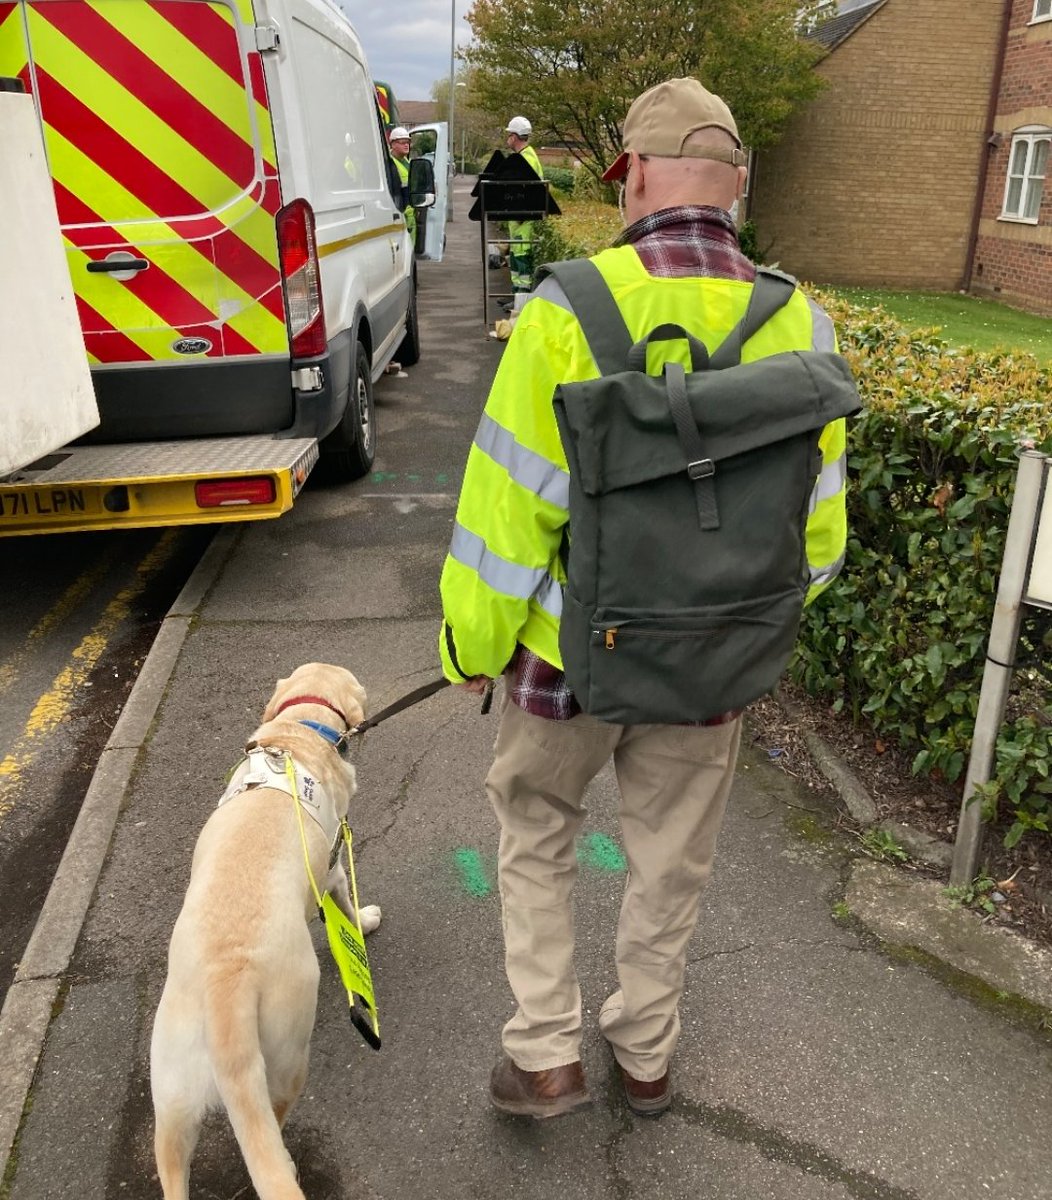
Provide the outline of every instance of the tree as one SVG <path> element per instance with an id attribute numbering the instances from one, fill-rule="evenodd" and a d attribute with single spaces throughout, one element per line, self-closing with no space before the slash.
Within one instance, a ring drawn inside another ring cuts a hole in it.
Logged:
<path id="1" fill-rule="evenodd" d="M 459 163 L 465 159 L 485 163 L 495 148 L 504 143 L 503 125 L 497 116 L 491 116 L 478 106 L 475 85 L 475 71 L 459 70 L 456 76 L 456 93 L 454 111 L 454 128 L 450 133 L 455 144 L 451 146 Z M 431 95 L 436 104 L 436 120 L 447 121 L 449 117 L 449 76 L 436 80 L 431 89 Z"/>
<path id="2" fill-rule="evenodd" d="M 479 107 L 494 113 L 521 112 L 530 118 L 540 138 L 555 138 L 595 171 L 610 162 L 620 150 L 620 126 L 630 102 L 644 90 L 670 77 L 693 76 L 725 99 L 734 112 L 743 142 L 756 150 L 775 143 L 790 112 L 817 94 L 823 83 L 811 69 L 822 49 L 799 36 L 800 20 L 815 6 L 795 0 L 654 0 L 642 7 L 620 0 L 476 0 L 467 16 L 475 39 L 463 56 L 472 66 L 473 95 Z"/>

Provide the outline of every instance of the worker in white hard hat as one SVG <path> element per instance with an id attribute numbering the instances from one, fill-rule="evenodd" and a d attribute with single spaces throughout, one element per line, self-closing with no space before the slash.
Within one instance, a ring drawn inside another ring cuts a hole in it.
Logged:
<path id="1" fill-rule="evenodd" d="M 533 221 L 518 222 L 508 221 L 511 279 L 513 292 L 528 292 L 532 290 L 533 263 Z M 544 178 L 543 167 L 535 149 L 528 143 L 532 132 L 532 123 L 525 116 L 513 116 L 505 128 L 507 146 L 514 153 L 518 153 L 523 157 L 539 178 Z"/>
<path id="2" fill-rule="evenodd" d="M 415 211 L 408 203 L 409 173 L 409 156 L 411 141 L 409 132 L 405 127 L 395 126 L 389 131 L 388 138 L 391 156 L 397 170 L 402 187 L 405 219 L 408 232 L 414 244 L 416 239 L 416 224 Z"/>

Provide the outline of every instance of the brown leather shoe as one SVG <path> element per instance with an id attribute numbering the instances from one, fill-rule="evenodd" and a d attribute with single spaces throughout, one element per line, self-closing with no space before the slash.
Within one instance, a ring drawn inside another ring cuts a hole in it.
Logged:
<path id="1" fill-rule="evenodd" d="M 561 1115 L 591 1101 L 580 1061 L 550 1069 L 530 1072 L 521 1069 L 505 1055 L 491 1074 L 490 1094 L 493 1105 L 502 1112 L 542 1119 Z"/>
<path id="2" fill-rule="evenodd" d="M 670 1072 L 667 1068 L 665 1072 L 658 1080 L 645 1082 L 636 1079 L 623 1068 L 619 1066 L 620 1073 L 627 1102 L 633 1113 L 642 1116 L 658 1116 L 670 1106 L 672 1099 L 670 1080 Z"/>

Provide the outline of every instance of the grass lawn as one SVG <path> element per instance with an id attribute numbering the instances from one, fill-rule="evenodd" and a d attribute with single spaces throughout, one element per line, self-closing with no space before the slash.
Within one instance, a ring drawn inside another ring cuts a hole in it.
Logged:
<path id="1" fill-rule="evenodd" d="M 984 351 L 999 350 L 1027 351 L 1046 363 L 1052 363 L 1052 319 L 1020 311 L 994 301 L 955 293 L 905 292 L 866 288 L 835 288 L 831 290 L 855 303 L 866 305 L 880 305 L 890 314 L 910 328 L 939 326 L 941 337 L 951 345 Z"/>

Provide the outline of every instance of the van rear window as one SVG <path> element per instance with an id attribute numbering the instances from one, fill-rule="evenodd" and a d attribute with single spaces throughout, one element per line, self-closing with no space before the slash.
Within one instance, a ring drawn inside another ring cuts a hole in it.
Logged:
<path id="1" fill-rule="evenodd" d="M 242 5 L 251 17 L 249 0 L 188 3 L 178 0 L 131 3 L 126 0 L 49 0 L 28 5 L 31 80 L 44 120 L 47 149 L 64 224 L 118 223 L 198 217 L 219 211 L 250 189 L 262 172 L 255 108 L 265 106 L 265 95 L 254 96 L 249 67 L 238 37 Z"/>

